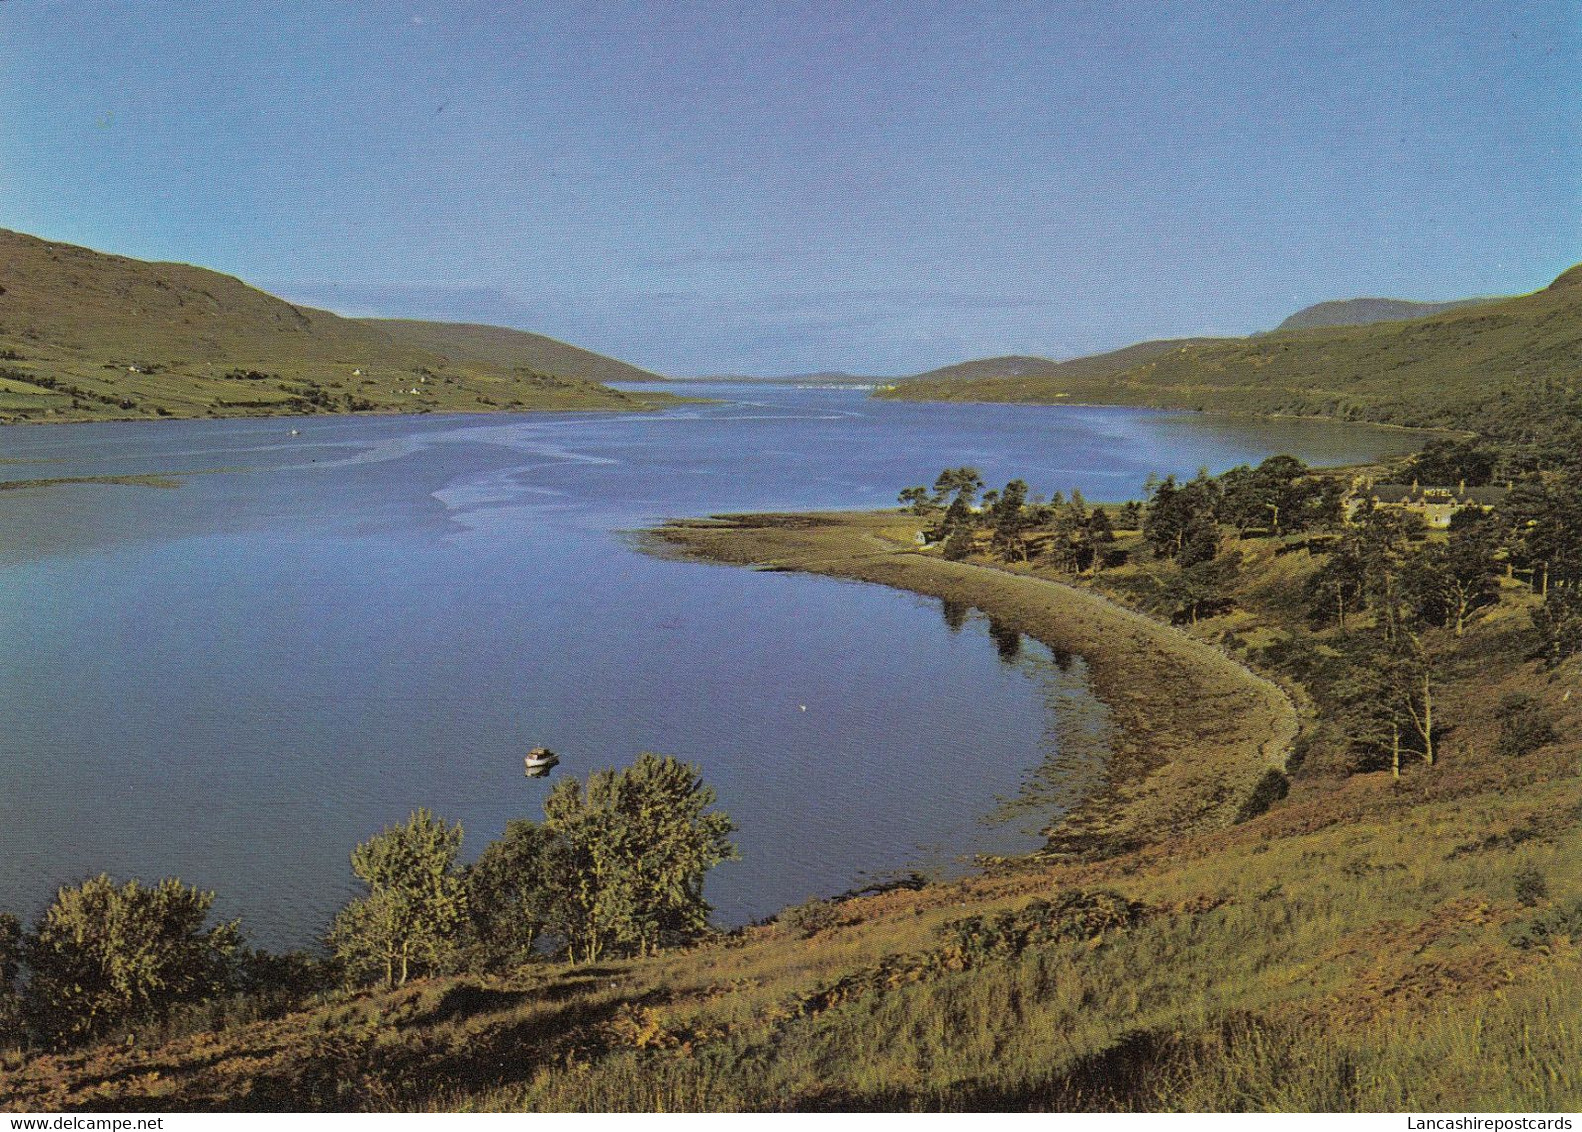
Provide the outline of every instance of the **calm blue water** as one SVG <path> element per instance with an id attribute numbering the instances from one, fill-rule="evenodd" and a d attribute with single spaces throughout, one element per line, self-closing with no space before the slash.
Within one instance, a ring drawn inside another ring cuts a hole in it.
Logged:
<path id="1" fill-rule="evenodd" d="M 1278 451 L 1343 463 L 1411 447 L 1408 434 L 1297 422 L 1239 422 L 1129 410 L 871 403 L 861 391 L 754 385 L 688 387 L 724 402 L 651 414 L 304 419 L 12 428 L 0 435 L 0 480 L 134 472 L 186 472 L 176 490 L 92 484 L 0 493 L 0 907 L 33 916 L 57 884 L 101 870 L 150 878 L 171 873 L 215 890 L 256 941 L 275 946 L 311 941 L 351 891 L 347 855 L 354 844 L 421 804 L 465 825 L 469 857 L 514 817 L 537 815 L 549 782 L 523 779 L 520 754 L 540 742 L 563 752 L 563 772 L 624 763 L 646 748 L 697 760 L 738 825 L 743 861 L 720 866 L 708 885 L 721 922 L 741 922 L 891 870 L 1031 847 L 1049 812 L 1050 777 L 1078 787 L 1092 769 L 1061 736 L 1102 733 L 1102 707 L 1085 694 L 1081 662 L 1058 664 L 1036 646 L 1004 658 L 980 618 L 952 631 L 938 603 L 872 586 L 650 558 L 632 550 L 626 533 L 663 517 L 748 509 L 880 506 L 945 465 L 976 464 L 993 483 L 1020 475 L 1041 491 L 1079 487 L 1092 499 L 1132 496 L 1148 474 L 1218 469 Z M 983 819 L 1019 793 L 1047 800 L 1006 822 Z"/>

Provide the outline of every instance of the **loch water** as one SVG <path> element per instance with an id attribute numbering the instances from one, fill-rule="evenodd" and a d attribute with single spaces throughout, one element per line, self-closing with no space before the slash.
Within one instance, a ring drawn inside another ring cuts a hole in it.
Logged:
<path id="1" fill-rule="evenodd" d="M 695 760 L 736 822 L 742 859 L 718 867 L 707 886 L 720 923 L 739 923 L 912 868 L 948 868 L 968 854 L 1016 852 L 1101 772 L 1105 709 L 1089 694 L 1080 657 L 1058 657 L 969 611 L 879 587 L 644 555 L 631 533 L 664 518 L 746 510 L 880 507 L 947 465 L 977 465 L 992 484 L 1020 475 L 1041 493 L 1079 488 L 1092 500 L 1131 498 L 1149 474 L 1193 475 L 1287 451 L 1315 463 L 1351 463 L 1415 447 L 1412 434 L 1347 425 L 1104 408 L 921 404 L 870 400 L 863 389 L 739 383 L 680 387 L 717 401 L 642 414 L 544 414 L 179 421 L 12 428 L 0 433 L 0 481 L 164 473 L 180 486 L 75 483 L 0 492 L 0 906 L 32 919 L 58 884 L 103 871 L 119 877 L 175 875 L 219 892 L 218 912 L 241 917 L 251 940 L 272 947 L 311 943 L 353 889 L 346 857 L 355 843 L 421 805 L 464 825 L 468 858 L 515 817 L 535 817 L 553 780 L 525 779 L 521 755 L 540 743 L 562 753 L 558 775 L 625 763 L 645 749 Z"/>

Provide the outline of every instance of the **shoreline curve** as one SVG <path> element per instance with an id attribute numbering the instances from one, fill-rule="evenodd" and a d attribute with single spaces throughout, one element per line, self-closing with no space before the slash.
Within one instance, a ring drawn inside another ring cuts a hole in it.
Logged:
<path id="1" fill-rule="evenodd" d="M 794 571 L 877 584 L 969 605 L 1055 649 L 1084 657 L 1096 696 L 1109 707 L 1114 726 L 1103 784 L 1046 831 L 1050 851 L 1108 854 L 1233 824 L 1264 779 L 1283 770 L 1299 727 L 1298 711 L 1285 691 L 1206 642 L 1090 590 L 989 565 L 951 561 L 917 550 L 907 515 L 877 513 L 748 514 L 672 520 L 646 533 L 649 547 L 659 553 L 723 564 Z"/>

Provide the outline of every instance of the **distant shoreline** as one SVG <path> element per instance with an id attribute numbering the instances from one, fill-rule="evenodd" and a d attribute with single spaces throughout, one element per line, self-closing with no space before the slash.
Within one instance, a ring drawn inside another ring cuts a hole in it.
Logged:
<path id="1" fill-rule="evenodd" d="M 1054 649 L 1084 657 L 1095 689 L 1115 722 L 1104 785 L 1046 832 L 1053 850 L 1120 849 L 1229 826 L 1268 771 L 1282 769 L 1298 728 L 1297 711 L 1285 692 L 1208 644 L 1091 591 L 990 566 L 956 562 L 918 551 L 911 540 L 918 524 L 909 516 L 883 512 L 724 516 L 706 520 L 673 520 L 649 533 L 658 552 L 728 564 L 804 572 L 883 585 L 970 605 Z"/>
<path id="2" fill-rule="evenodd" d="M 1184 414 L 1196 417 L 1221 417 L 1239 420 L 1307 422 L 1351 426 L 1435 436 L 1476 437 L 1477 433 L 1470 430 L 1439 426 L 1408 425 L 1333 415 L 1190 407 L 1175 405 L 1128 402 L 1055 399 L 980 399 L 928 396 L 900 396 L 905 383 L 892 387 L 880 387 L 873 399 L 916 404 L 994 405 L 1044 408 L 1121 409 L 1143 412 Z"/>
<path id="3" fill-rule="evenodd" d="M 150 416 L 146 414 L 73 416 L 63 415 L 11 418 L 0 416 L 0 428 L 13 427 L 125 423 L 153 424 L 198 421 L 251 420 L 277 420 L 300 421 L 329 418 L 343 419 L 442 416 L 489 416 L 536 413 L 576 413 L 580 412 L 635 413 L 655 412 L 688 404 L 710 404 L 712 400 L 656 391 L 627 403 L 519 405 L 477 408 L 444 406 L 415 411 L 398 408 L 359 409 L 354 411 L 337 410 L 309 413 L 287 410 L 277 412 L 187 413 L 175 410 L 163 415 Z"/>

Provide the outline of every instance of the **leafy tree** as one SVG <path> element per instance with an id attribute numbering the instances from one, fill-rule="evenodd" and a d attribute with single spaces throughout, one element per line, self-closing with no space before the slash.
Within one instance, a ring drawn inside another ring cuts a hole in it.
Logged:
<path id="1" fill-rule="evenodd" d="M 24 952 L 29 974 L 24 1001 L 34 1029 L 53 1045 L 66 1046 L 97 1037 L 116 1025 L 162 1018 L 176 1005 L 204 998 L 224 988 L 240 938 L 235 922 L 204 928 L 215 895 L 168 878 L 149 888 L 134 879 L 120 886 L 104 874 L 60 889 L 26 940 Z"/>
<path id="2" fill-rule="evenodd" d="M 1301 502 L 1301 527 L 1293 525 L 1292 530 L 1333 529 L 1343 524 L 1345 512 L 1344 501 L 1347 491 L 1345 484 L 1338 479 L 1326 477 L 1308 480 L 1309 487 Z"/>
<path id="3" fill-rule="evenodd" d="M 898 496 L 898 501 L 903 507 L 908 508 L 914 515 L 924 515 L 936 509 L 929 488 L 919 485 L 903 489 Z"/>
<path id="4" fill-rule="evenodd" d="M 1342 629 L 1346 628 L 1346 614 L 1358 612 L 1363 606 L 1366 578 L 1363 560 L 1354 540 L 1346 540 L 1330 553 L 1326 561 L 1307 581 L 1306 590 L 1309 616 L 1317 623 L 1323 624 L 1332 620 Z"/>
<path id="5" fill-rule="evenodd" d="M 1404 753 L 1413 749 L 1430 767 L 1436 763 L 1437 717 L 1433 660 L 1418 632 L 1403 626 L 1392 639 L 1378 629 L 1357 635 L 1345 643 L 1344 663 L 1329 687 L 1329 694 L 1342 705 L 1344 724 L 1355 745 L 1389 767 L 1398 778 Z"/>
<path id="6" fill-rule="evenodd" d="M 1389 659 L 1376 638 L 1363 637 L 1352 642 L 1337 678 L 1329 683 L 1329 695 L 1341 706 L 1340 723 L 1355 750 L 1362 755 L 1364 770 L 1387 765 L 1396 779 L 1400 776 L 1406 723 L 1401 707 L 1391 687 L 1388 672 Z"/>
<path id="7" fill-rule="evenodd" d="M 1085 539 L 1091 560 L 1092 569 L 1096 572 L 1105 565 L 1105 558 L 1109 547 L 1117 540 L 1108 515 L 1103 507 L 1095 507 L 1088 517 L 1085 534 Z"/>
<path id="8" fill-rule="evenodd" d="M 367 894 L 347 905 L 335 919 L 329 942 L 355 979 L 382 978 L 386 986 L 402 986 L 413 973 L 438 970 L 452 952 L 466 910 L 466 891 L 456 863 L 463 837 L 461 825 L 450 825 L 421 807 L 404 824 L 390 827 L 356 847 L 351 856 L 352 873 L 367 886 Z"/>
<path id="9" fill-rule="evenodd" d="M 1144 539 L 1157 557 L 1176 558 L 1184 550 L 1191 535 L 1217 524 L 1217 514 L 1221 501 L 1220 486 L 1203 470 L 1189 483 L 1180 486 L 1172 475 L 1155 485 L 1143 526 Z"/>
<path id="10" fill-rule="evenodd" d="M 706 931 L 710 907 L 701 895 L 707 869 L 738 855 L 728 837 L 735 827 L 726 814 L 709 811 L 717 799 L 714 790 L 703 783 L 696 766 L 646 752 L 629 769 L 593 772 L 584 785 L 574 778 L 562 779 L 546 798 L 544 826 L 560 843 L 548 881 L 554 892 L 556 927 L 573 959 L 590 962 L 615 949 L 646 954 L 667 940 L 691 938 Z"/>
<path id="11" fill-rule="evenodd" d="M 925 541 L 932 543 L 945 543 L 944 551 L 947 558 L 962 558 L 971 550 L 971 534 L 975 520 L 974 505 L 983 482 L 977 468 L 965 467 L 943 470 L 936 479 L 930 505 L 936 508 L 949 501 L 941 518 L 924 532 Z"/>
<path id="12" fill-rule="evenodd" d="M 1025 535 L 1029 522 L 1026 505 L 1028 485 L 1020 479 L 1015 479 L 1007 483 L 1003 491 L 997 495 L 990 510 L 991 543 L 994 548 L 1007 558 L 1015 555 L 1025 562 L 1028 556 Z"/>
<path id="13" fill-rule="evenodd" d="M 971 525 L 962 524 L 954 526 L 944 538 L 941 547 L 942 554 L 947 560 L 958 561 L 967 557 L 972 552 L 974 544 Z"/>
<path id="14" fill-rule="evenodd" d="M 0 994 L 11 994 L 17 991 L 16 979 L 18 975 L 22 956 L 22 944 L 23 940 L 20 920 L 12 913 L 0 913 Z"/>
<path id="15" fill-rule="evenodd" d="M 1532 613 L 1532 620 L 1540 641 L 1539 654 L 1549 666 L 1553 667 L 1582 651 L 1582 588 L 1554 589 L 1546 597 L 1541 607 Z"/>
<path id="16" fill-rule="evenodd" d="M 1044 544 L 1043 558 L 1062 571 L 1076 573 L 1083 569 L 1087 563 L 1088 537 L 1086 523 L 1085 508 L 1074 508 L 1063 500 L 1053 507 L 1049 527 L 1049 535 Z"/>
<path id="17" fill-rule="evenodd" d="M 1189 620 L 1195 626 L 1202 615 L 1228 602 L 1241 567 L 1241 555 L 1233 552 L 1177 569 L 1165 582 L 1165 597 L 1173 604 L 1176 618 Z"/>
<path id="18" fill-rule="evenodd" d="M 1140 530 L 1143 522 L 1143 507 L 1137 500 L 1129 500 L 1122 507 L 1120 513 L 1120 528 L 1130 530 Z"/>
<path id="19" fill-rule="evenodd" d="M 1155 485 L 1141 529 L 1144 539 L 1156 557 L 1174 557 L 1184 542 L 1191 515 L 1184 497 L 1173 475 Z"/>
<path id="20" fill-rule="evenodd" d="M 1431 767 L 1436 764 L 1435 676 L 1432 658 L 1420 634 L 1402 625 L 1385 646 L 1384 690 L 1393 698 L 1396 708 L 1417 740 L 1422 759 Z"/>
<path id="21" fill-rule="evenodd" d="M 1103 507 L 1095 507 L 1090 514 L 1087 525 L 1090 536 L 1095 543 L 1106 544 L 1113 543 L 1115 539 L 1114 529 L 1109 516 Z"/>
<path id="22" fill-rule="evenodd" d="M 1495 546 L 1489 524 L 1482 523 L 1453 529 L 1446 544 L 1430 546 L 1407 562 L 1403 575 L 1403 589 L 1419 617 L 1434 624 L 1453 628 L 1455 635 L 1461 637 L 1472 613 L 1497 601 L 1498 571 L 1494 560 Z"/>
<path id="23" fill-rule="evenodd" d="M 1413 478 L 1426 485 L 1452 486 L 1464 483 L 1468 486 L 1483 486 L 1491 482 L 1498 459 L 1497 453 L 1479 440 L 1439 438 L 1430 441 L 1412 461 L 1410 472 Z"/>
<path id="24" fill-rule="evenodd" d="M 1558 478 L 1548 487 L 1540 509 L 1534 517 L 1526 539 L 1529 552 L 1542 566 L 1540 592 L 1547 596 L 1551 587 L 1569 588 L 1582 586 L 1582 474 L 1573 473 Z"/>
<path id="25" fill-rule="evenodd" d="M 1192 517 L 1186 529 L 1183 541 L 1175 557 L 1179 566 L 1186 568 L 1210 562 L 1219 554 L 1220 530 L 1212 514 L 1200 511 Z"/>
<path id="26" fill-rule="evenodd" d="M 1360 514 L 1352 542 L 1361 567 L 1364 605 L 1374 609 L 1387 639 L 1393 642 L 1398 628 L 1411 611 L 1401 584 L 1405 564 L 1409 557 L 1409 538 L 1421 531 L 1422 523 L 1417 517 L 1398 512 L 1387 512 L 1369 508 Z"/>
<path id="27" fill-rule="evenodd" d="M 503 838 L 488 845 L 475 863 L 464 872 L 474 966 L 492 969 L 521 963 L 531 958 L 538 940 L 557 919 L 557 894 L 545 879 L 564 868 L 557 856 L 562 850 L 554 834 L 542 825 L 525 819 L 508 822 Z"/>
<path id="28" fill-rule="evenodd" d="M 941 505 L 948 499 L 963 500 L 966 507 L 970 510 L 977 498 L 977 493 L 984 487 L 984 482 L 978 469 L 967 466 L 943 470 L 935 480 L 933 502 L 936 506 Z"/>
<path id="29" fill-rule="evenodd" d="M 1303 528 L 1306 520 L 1305 507 L 1307 500 L 1319 490 L 1315 482 L 1306 478 L 1307 468 L 1302 462 L 1288 455 L 1277 455 L 1267 459 L 1255 469 L 1244 466 L 1230 470 L 1219 477 L 1224 521 L 1236 526 L 1243 534 L 1252 529 L 1265 529 L 1276 535 Z"/>
<path id="30" fill-rule="evenodd" d="M 1500 502 L 1494 516 L 1500 530 L 1501 540 L 1507 549 L 1508 561 L 1512 570 L 1533 571 L 1534 587 L 1538 588 L 1540 550 L 1544 549 L 1542 534 L 1535 540 L 1534 535 L 1551 505 L 1548 488 L 1538 476 L 1532 476 L 1516 481 Z"/>

